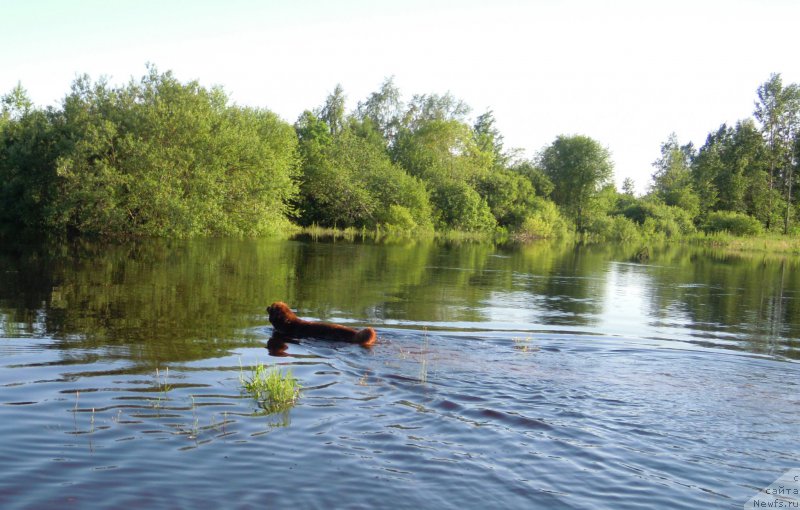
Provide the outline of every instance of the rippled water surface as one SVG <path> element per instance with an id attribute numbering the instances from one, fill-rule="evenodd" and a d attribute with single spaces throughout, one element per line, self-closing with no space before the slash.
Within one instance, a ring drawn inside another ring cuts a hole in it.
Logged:
<path id="1" fill-rule="evenodd" d="M 0 508 L 270 508 L 288 504 L 295 508 L 740 508 L 752 495 L 798 464 L 800 419 L 800 268 L 797 260 L 760 256 L 741 257 L 681 247 L 654 248 L 647 263 L 630 262 L 636 249 L 537 245 L 521 248 L 425 243 L 373 244 L 296 241 L 205 241 L 111 246 L 30 247 L 0 254 Z M 289 345 L 284 356 L 271 356 L 265 347 L 272 331 L 263 309 L 273 300 L 287 301 L 301 316 L 379 329 L 379 342 L 372 348 L 312 340 Z M 273 414 L 241 390 L 240 375 L 259 363 L 290 369 L 304 387 L 295 407 Z"/>

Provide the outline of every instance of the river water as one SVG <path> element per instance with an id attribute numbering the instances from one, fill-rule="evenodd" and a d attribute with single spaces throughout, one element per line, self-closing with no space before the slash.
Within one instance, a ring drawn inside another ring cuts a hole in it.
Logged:
<path id="1" fill-rule="evenodd" d="M 82 244 L 4 249 L 0 257 L 0 508 L 296 508 L 741 508 L 751 496 L 800 463 L 800 364 L 800 261 L 776 256 L 740 256 L 684 246 L 652 247 L 649 261 L 634 262 L 637 247 L 578 247 L 561 243 L 513 247 L 416 241 L 389 243 L 206 240 L 187 242 L 147 242 L 117 246 Z M 373 348 L 313 340 L 288 345 L 284 356 L 271 356 L 265 346 L 272 332 L 264 308 L 276 299 L 288 302 L 303 317 L 377 328 L 380 338 Z M 241 390 L 240 375 L 259 363 L 290 369 L 303 387 L 296 406 L 273 414 Z"/>

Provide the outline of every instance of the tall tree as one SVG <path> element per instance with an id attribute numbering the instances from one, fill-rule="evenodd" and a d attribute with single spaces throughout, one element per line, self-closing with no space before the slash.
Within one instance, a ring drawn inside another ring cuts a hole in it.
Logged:
<path id="1" fill-rule="evenodd" d="M 603 187 L 611 181 L 613 174 L 613 164 L 608 150 L 590 137 L 578 135 L 557 137 L 553 143 L 541 152 L 539 164 L 554 185 L 551 197 L 574 221 L 579 231 L 584 231 L 586 222 L 586 216 Z"/>
<path id="2" fill-rule="evenodd" d="M 18 119 L 29 112 L 34 107 L 26 91 L 19 82 L 10 92 L 0 97 L 0 116 L 4 119 Z"/>
<path id="3" fill-rule="evenodd" d="M 22 231 L 34 234 L 44 233 L 51 225 L 59 220 L 58 208 L 54 204 L 60 195 L 57 182 L 56 165 L 63 140 L 61 133 L 62 119 L 60 113 L 52 109 L 45 110 L 34 108 L 21 86 L 17 86 L 12 92 L 2 98 L 3 105 L 0 120 L 0 234 Z"/>
<path id="4" fill-rule="evenodd" d="M 755 106 L 754 116 L 761 123 L 763 135 L 769 151 L 769 190 L 771 191 L 780 185 L 775 180 L 779 180 L 784 192 L 785 200 L 784 233 L 788 233 L 791 215 L 795 160 L 796 158 L 794 141 L 800 130 L 800 87 L 794 83 L 784 87 L 780 74 L 772 74 L 769 79 L 757 89 L 758 99 Z M 767 228 L 773 226 L 768 223 Z"/>
<path id="5" fill-rule="evenodd" d="M 435 94 L 421 94 L 414 95 L 408 105 L 401 121 L 402 127 L 411 130 L 415 130 L 425 123 L 432 121 L 456 121 L 462 124 L 470 111 L 470 107 L 463 101 L 454 97 L 450 92 L 443 95 Z"/>
<path id="6" fill-rule="evenodd" d="M 328 124 L 331 134 L 334 136 L 338 135 L 344 128 L 345 122 L 345 107 L 346 97 L 341 84 L 337 84 L 332 93 L 328 95 L 324 104 L 320 109 L 318 116 Z"/>
<path id="7" fill-rule="evenodd" d="M 430 191 L 437 227 L 477 231 L 488 231 L 495 227 L 496 223 L 485 198 L 480 195 L 478 188 L 481 181 L 490 172 L 492 157 L 479 149 L 474 138 L 472 129 L 466 123 L 453 119 L 439 118 L 437 113 L 434 118 L 423 120 L 402 128 L 392 149 L 393 159 L 411 174 L 425 181 Z M 450 115 L 440 111 L 446 118 Z"/>
<path id="8" fill-rule="evenodd" d="M 424 184 L 418 179 L 409 175 L 399 166 L 393 163 L 384 150 L 350 130 L 346 130 L 331 140 L 327 132 L 319 133 L 319 122 L 308 112 L 301 117 L 296 127 L 303 136 L 300 143 L 300 151 L 303 157 L 303 175 L 301 181 L 300 223 L 307 225 L 314 223 L 324 226 L 351 227 L 373 227 L 379 224 L 392 224 L 398 215 L 407 217 L 406 227 L 428 230 L 432 224 L 430 201 Z"/>
<path id="9" fill-rule="evenodd" d="M 491 157 L 478 148 L 469 126 L 456 120 L 433 119 L 421 123 L 414 129 L 401 129 L 392 151 L 393 158 L 411 174 L 426 179 L 441 175 L 474 183 L 477 179 L 488 171 L 491 165 Z"/>
<path id="10" fill-rule="evenodd" d="M 730 130 L 724 123 L 717 131 L 708 135 L 705 143 L 691 161 L 691 172 L 693 179 L 693 183 L 699 199 L 699 207 L 702 215 L 720 208 L 725 209 L 738 205 L 739 190 L 733 190 L 726 186 L 732 184 L 739 184 L 737 179 L 725 179 L 726 174 L 729 174 L 729 170 L 726 166 L 725 155 L 730 142 Z"/>
<path id="11" fill-rule="evenodd" d="M 403 106 L 399 89 L 394 84 L 393 77 L 388 77 L 382 84 L 379 90 L 370 94 L 366 100 L 358 103 L 355 114 L 357 118 L 363 122 L 369 122 L 374 129 L 379 132 L 388 146 L 396 136 L 400 121 Z"/>
<path id="12" fill-rule="evenodd" d="M 478 148 L 484 152 L 491 155 L 493 159 L 493 166 L 498 169 L 507 167 L 510 157 L 504 150 L 503 136 L 495 125 L 496 120 L 492 111 L 489 110 L 477 118 L 473 126 L 474 135 Z"/>
<path id="13" fill-rule="evenodd" d="M 536 195 L 545 198 L 550 197 L 554 187 L 553 183 L 550 179 L 544 172 L 534 161 L 522 160 L 513 164 L 509 169 L 524 176 L 530 181 L 534 188 Z"/>
<path id="14" fill-rule="evenodd" d="M 769 222 L 768 218 L 774 213 L 767 206 L 769 199 L 767 150 L 763 139 L 752 119 L 747 119 L 737 123 L 733 131 L 731 139 L 731 148 L 726 154 L 729 167 L 733 175 L 729 180 L 739 182 L 738 176 L 741 172 L 744 182 L 744 212 L 758 219 L 765 225 Z M 735 195 L 733 192 L 730 199 L 732 206 Z"/>
<path id="15" fill-rule="evenodd" d="M 652 191 L 654 195 L 668 205 L 679 207 L 687 211 L 694 218 L 700 213 L 700 200 L 694 188 L 690 165 L 694 150 L 691 144 L 681 146 L 678 142 L 676 134 L 672 133 L 668 139 L 661 147 L 661 157 L 652 164 L 656 169 Z"/>
<path id="16" fill-rule="evenodd" d="M 630 197 L 635 197 L 635 181 L 630 177 L 626 177 L 623 182 L 622 187 L 622 193 Z"/>
<path id="17" fill-rule="evenodd" d="M 724 124 L 715 132 L 709 134 L 704 145 L 700 148 L 692 163 L 692 170 L 695 184 L 698 188 L 703 211 L 721 210 L 745 213 L 755 217 L 765 225 L 776 215 L 769 209 L 768 170 L 767 153 L 764 140 L 752 121 L 749 119 L 739 122 L 732 128 Z M 779 196 L 773 196 L 774 203 L 782 202 Z M 709 203 L 709 198 L 713 198 L 713 203 Z"/>

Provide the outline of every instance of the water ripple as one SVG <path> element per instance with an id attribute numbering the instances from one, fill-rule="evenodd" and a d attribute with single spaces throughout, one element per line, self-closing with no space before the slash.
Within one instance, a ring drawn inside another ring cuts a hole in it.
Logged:
<path id="1" fill-rule="evenodd" d="M 292 369 L 304 387 L 298 405 L 284 413 L 269 413 L 239 389 L 239 373 L 260 361 L 272 363 L 265 349 L 247 348 L 209 362 L 177 364 L 150 371 L 111 360 L 71 362 L 19 360 L 19 355 L 36 358 L 35 349 L 20 349 L 3 374 L 4 394 L 0 408 L 0 436 L 16 438 L 0 451 L 0 463 L 9 468 L 0 489 L 10 508 L 58 506 L 70 500 L 90 502 L 93 488 L 102 485 L 109 496 L 101 506 L 143 505 L 168 506 L 166 495 L 177 494 L 180 507 L 211 501 L 235 501 L 242 506 L 265 502 L 314 507 L 336 507 L 341 494 L 348 494 L 347 507 L 380 506 L 391 500 L 394 507 L 474 507 L 479 501 L 507 507 L 611 508 L 731 506 L 748 498 L 761 481 L 795 460 L 781 438 L 800 425 L 796 393 L 772 391 L 800 375 L 799 365 L 727 351 L 687 349 L 655 340 L 567 333 L 487 331 L 436 331 L 406 327 L 382 330 L 380 343 L 371 350 L 310 340 L 290 347 L 280 366 Z M 41 488 L 45 479 L 53 486 L 30 495 L 16 488 L 32 483 Z M 133 491 L 127 484 L 132 475 L 145 493 Z M 207 463 L 218 465 L 224 484 Z M 158 473 L 182 473 L 173 480 Z"/>

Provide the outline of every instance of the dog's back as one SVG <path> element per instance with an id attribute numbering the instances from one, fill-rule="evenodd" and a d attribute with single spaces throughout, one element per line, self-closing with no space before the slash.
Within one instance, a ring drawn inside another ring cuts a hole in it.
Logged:
<path id="1" fill-rule="evenodd" d="M 308 321 L 298 318 L 284 302 L 275 302 L 267 308 L 269 319 L 276 331 L 283 334 L 296 337 L 310 337 L 323 339 L 356 343 L 363 345 L 371 345 L 376 341 L 377 335 L 374 329 L 370 327 L 358 330 L 346 326 L 321 322 Z"/>

